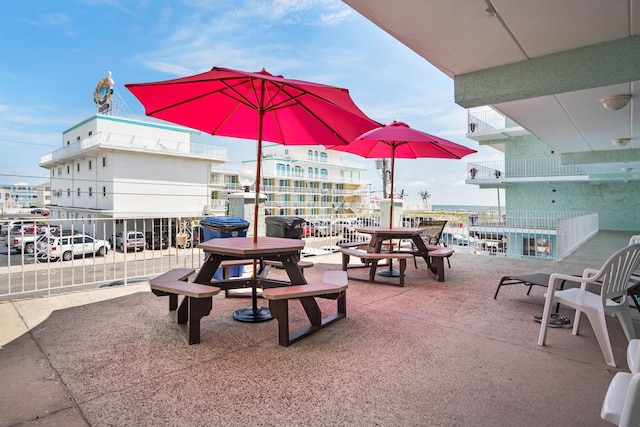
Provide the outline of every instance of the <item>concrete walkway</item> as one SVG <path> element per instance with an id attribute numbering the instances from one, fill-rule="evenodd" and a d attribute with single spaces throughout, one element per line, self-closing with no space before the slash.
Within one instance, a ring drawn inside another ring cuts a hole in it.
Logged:
<path id="1" fill-rule="evenodd" d="M 626 370 L 626 340 L 617 319 L 609 318 L 610 333 L 618 369 L 607 368 L 588 321 L 584 320 L 580 336 L 571 336 L 571 329 L 550 329 L 546 347 L 536 345 L 540 325 L 531 318 L 542 311 L 544 289 L 536 286 L 528 297 L 524 286 L 503 287 L 496 301 L 492 297 L 502 275 L 547 272 L 580 273 L 584 267 L 599 267 L 612 252 L 627 244 L 631 233 L 602 232 L 563 262 L 522 260 L 459 253 L 452 256 L 445 283 L 438 283 L 425 270 L 424 262 L 409 267 L 405 287 L 350 279 L 347 297 L 347 318 L 287 348 L 278 345 L 276 320 L 253 325 L 232 320 L 232 311 L 250 305 L 249 299 L 216 297 L 211 315 L 202 320 L 202 344 L 188 346 L 167 314 L 167 300 L 150 294 L 147 283 L 0 304 L 0 426 L 30 425 L 99 426 L 219 425 L 312 426 L 342 425 L 365 426 L 588 426 L 610 425 L 600 420 L 600 406 L 610 380 L 617 370 Z M 308 258 L 316 264 L 305 272 L 309 281 L 319 281 L 325 270 L 339 269 L 339 254 Z M 293 302 L 293 326 L 301 325 L 305 315 L 297 302 Z M 349 270 L 351 278 L 366 278 L 366 269 Z"/>

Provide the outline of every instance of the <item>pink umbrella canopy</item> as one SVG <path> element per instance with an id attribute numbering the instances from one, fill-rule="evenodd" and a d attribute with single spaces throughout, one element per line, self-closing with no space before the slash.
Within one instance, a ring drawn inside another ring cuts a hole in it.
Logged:
<path id="1" fill-rule="evenodd" d="M 254 241 L 257 241 L 258 204 L 260 189 L 260 177 L 262 150 L 262 140 L 289 145 L 338 145 L 347 144 L 358 135 L 380 125 L 365 115 L 355 104 L 346 89 L 271 75 L 268 71 L 250 72 L 214 67 L 210 71 L 187 77 L 170 80 L 146 83 L 134 83 L 125 85 L 144 106 L 146 115 L 161 119 L 215 135 L 257 140 L 257 154 L 254 221 Z"/>
<path id="2" fill-rule="evenodd" d="M 341 145 L 329 146 L 328 148 L 359 155 L 366 158 L 391 158 L 391 199 L 393 199 L 395 158 L 430 158 L 459 159 L 477 151 L 461 145 L 421 131 L 410 128 L 406 123 L 394 121 L 393 122 L 366 132 L 347 145 Z M 390 229 L 393 225 L 393 202 L 390 208 Z"/>

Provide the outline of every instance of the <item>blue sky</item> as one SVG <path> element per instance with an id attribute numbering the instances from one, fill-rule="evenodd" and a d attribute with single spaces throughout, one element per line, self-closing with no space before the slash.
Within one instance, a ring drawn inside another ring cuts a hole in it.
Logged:
<path id="1" fill-rule="evenodd" d="M 47 171 L 37 166 L 42 156 L 62 146 L 61 132 L 96 113 L 93 92 L 99 80 L 112 70 L 116 93 L 123 97 L 134 118 L 145 119 L 142 105 L 124 88 L 124 84 L 168 79 L 206 71 L 215 66 L 254 71 L 264 68 L 273 74 L 348 88 L 356 104 L 368 115 L 379 122 L 404 121 L 412 127 L 462 144 L 479 151 L 461 160 L 423 159 L 396 161 L 395 189 L 404 191 L 409 201 L 419 201 L 420 190 L 429 191 L 432 204 L 494 205 L 498 202 L 495 190 L 482 190 L 464 183 L 467 162 L 502 159 L 502 154 L 465 137 L 467 122 L 466 110 L 454 104 L 453 82 L 419 56 L 338 0 L 62 0 L 58 1 L 29 0 L 5 3 L 0 20 L 0 148 L 0 183 L 27 182 L 34 185 L 47 181 Z M 245 141 L 219 137 L 200 136 L 195 142 L 227 147 L 232 165 L 255 155 Z M 374 160 L 348 155 L 345 160 L 365 164 L 374 190 L 381 190 L 382 184 L 375 171 Z"/>

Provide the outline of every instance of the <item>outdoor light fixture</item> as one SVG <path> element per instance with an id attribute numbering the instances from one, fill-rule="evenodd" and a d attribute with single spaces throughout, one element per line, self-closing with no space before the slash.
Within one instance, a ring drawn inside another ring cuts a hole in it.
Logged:
<path id="1" fill-rule="evenodd" d="M 600 101 L 604 108 L 614 111 L 619 110 L 623 108 L 628 104 L 631 99 L 631 95 L 616 95 L 618 96 L 613 96 L 602 98 Z"/>
<path id="2" fill-rule="evenodd" d="M 253 185 L 255 181 L 255 173 L 252 171 L 245 169 L 243 169 L 243 170 L 239 172 L 238 177 L 240 184 L 243 188 L 244 192 L 249 192 L 251 185 Z"/>
<path id="3" fill-rule="evenodd" d="M 623 147 L 627 145 L 630 141 L 631 138 L 616 138 L 614 139 L 611 140 L 612 144 L 618 147 Z"/>

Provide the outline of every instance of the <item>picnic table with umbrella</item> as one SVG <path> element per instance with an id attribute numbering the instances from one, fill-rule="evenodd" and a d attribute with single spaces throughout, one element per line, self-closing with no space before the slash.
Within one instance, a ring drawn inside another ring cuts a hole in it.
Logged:
<path id="1" fill-rule="evenodd" d="M 351 153 L 367 158 L 391 158 L 390 195 L 391 200 L 389 218 L 389 229 L 393 229 L 393 207 L 395 164 L 395 158 L 407 158 L 411 159 L 424 158 L 459 159 L 477 151 L 436 136 L 411 128 L 406 123 L 395 121 L 366 132 L 356 138 L 347 145 L 326 146 L 330 149 Z M 394 276 L 398 274 L 390 265 L 389 269 L 378 274 Z"/>
<path id="2" fill-rule="evenodd" d="M 287 145 L 337 145 L 346 144 L 358 135 L 380 125 L 368 117 L 356 106 L 346 89 L 273 75 L 264 70 L 257 72 L 247 72 L 224 68 L 214 67 L 210 71 L 182 78 L 155 82 L 129 84 L 125 85 L 144 106 L 146 115 L 199 130 L 208 134 L 257 140 L 255 195 L 253 230 L 253 244 L 259 247 L 258 220 L 262 150 L 262 140 Z M 253 286 L 252 307 L 234 316 L 237 320 L 250 321 L 263 321 L 271 318 L 267 308 L 257 308 L 257 287 Z M 196 280 L 208 283 L 210 278 L 199 275 Z M 256 283 L 256 265 L 254 261 L 254 283 Z"/>

